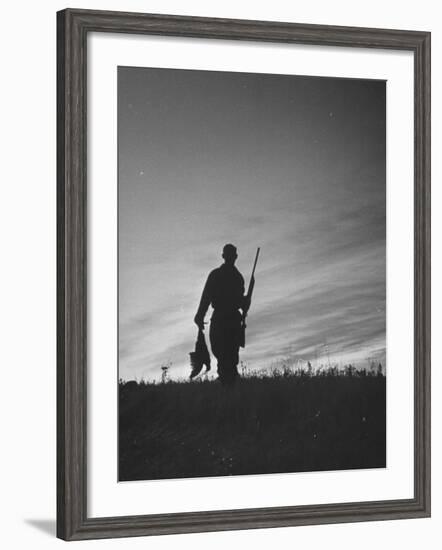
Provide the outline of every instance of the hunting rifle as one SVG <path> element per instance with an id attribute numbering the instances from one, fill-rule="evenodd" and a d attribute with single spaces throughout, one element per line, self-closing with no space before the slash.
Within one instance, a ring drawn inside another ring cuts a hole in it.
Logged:
<path id="1" fill-rule="evenodd" d="M 260 247 L 258 247 L 257 250 L 254 262 L 251 278 L 250 278 L 248 290 L 246 296 L 246 301 L 247 307 L 243 310 L 241 322 L 241 332 L 240 347 L 245 348 L 245 339 L 246 319 L 248 311 L 250 306 L 255 283 L 254 275 L 259 255 L 260 251 Z"/>

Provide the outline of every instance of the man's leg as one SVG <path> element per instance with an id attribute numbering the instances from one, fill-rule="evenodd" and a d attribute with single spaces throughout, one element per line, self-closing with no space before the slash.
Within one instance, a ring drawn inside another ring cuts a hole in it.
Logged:
<path id="1" fill-rule="evenodd" d="M 232 386 L 235 382 L 238 375 L 237 366 L 239 362 L 239 348 L 237 320 L 236 317 L 232 319 L 218 319 L 212 318 L 210 328 L 210 340 L 212 351 L 217 360 L 217 369 L 219 380 L 223 385 Z"/>
<path id="2" fill-rule="evenodd" d="M 237 368 L 239 361 L 239 350 L 231 345 L 230 345 L 229 349 L 225 349 L 223 355 L 219 358 L 218 363 L 218 372 L 220 379 L 222 383 L 229 386 L 233 386 L 239 374 Z"/>
<path id="3" fill-rule="evenodd" d="M 209 335 L 211 348 L 212 352 L 215 357 L 217 361 L 217 367 L 218 379 L 224 384 L 224 372 L 225 370 L 224 365 L 225 361 L 223 355 L 223 347 L 224 349 L 223 341 L 223 333 L 221 325 L 219 321 L 212 317 L 210 325 L 210 330 Z"/>
<path id="4" fill-rule="evenodd" d="M 230 361 L 225 370 L 224 383 L 224 384 L 228 386 L 233 386 L 235 383 L 238 376 L 237 366 L 231 362 Z"/>

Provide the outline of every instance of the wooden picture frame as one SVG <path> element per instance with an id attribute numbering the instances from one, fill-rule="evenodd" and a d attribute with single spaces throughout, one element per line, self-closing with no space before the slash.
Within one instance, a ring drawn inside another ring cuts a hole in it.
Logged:
<path id="1" fill-rule="evenodd" d="M 57 536 L 65 540 L 72 540 L 259 528 L 426 517 L 430 516 L 430 33 L 423 32 L 222 19 L 67 9 L 57 14 L 57 251 L 57 515 Z M 412 51 L 414 58 L 414 188 L 415 196 L 414 227 L 415 335 L 414 376 L 414 497 L 410 499 L 345 503 L 164 514 L 91 518 L 87 517 L 87 291 L 87 237 L 86 216 L 87 194 L 86 101 L 87 73 L 87 35 L 92 32 L 147 34 L 166 36 L 258 41 L 401 50 Z"/>

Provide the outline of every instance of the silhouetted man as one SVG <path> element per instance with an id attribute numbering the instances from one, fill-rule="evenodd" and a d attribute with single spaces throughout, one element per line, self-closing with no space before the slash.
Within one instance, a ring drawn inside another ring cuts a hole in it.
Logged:
<path id="1" fill-rule="evenodd" d="M 221 382 L 227 385 L 233 385 L 238 374 L 237 367 L 239 360 L 239 349 L 241 341 L 241 314 L 239 310 L 246 311 L 250 305 L 247 298 L 244 294 L 244 278 L 234 265 L 237 258 L 237 248 L 231 244 L 225 244 L 222 255 L 224 262 L 221 266 L 211 271 L 206 282 L 194 321 L 200 329 L 204 330 L 204 318 L 210 304 L 213 308 L 210 326 L 210 342 L 212 351 L 218 362 L 218 375 Z"/>

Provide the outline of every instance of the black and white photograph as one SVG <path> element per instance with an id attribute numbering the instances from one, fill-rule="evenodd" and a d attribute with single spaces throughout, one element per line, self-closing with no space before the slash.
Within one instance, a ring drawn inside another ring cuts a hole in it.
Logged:
<path id="1" fill-rule="evenodd" d="M 388 376 L 386 326 L 386 81 L 380 80 L 119 66 L 118 77 L 118 481 L 127 481 L 386 468 L 386 381 Z"/>

